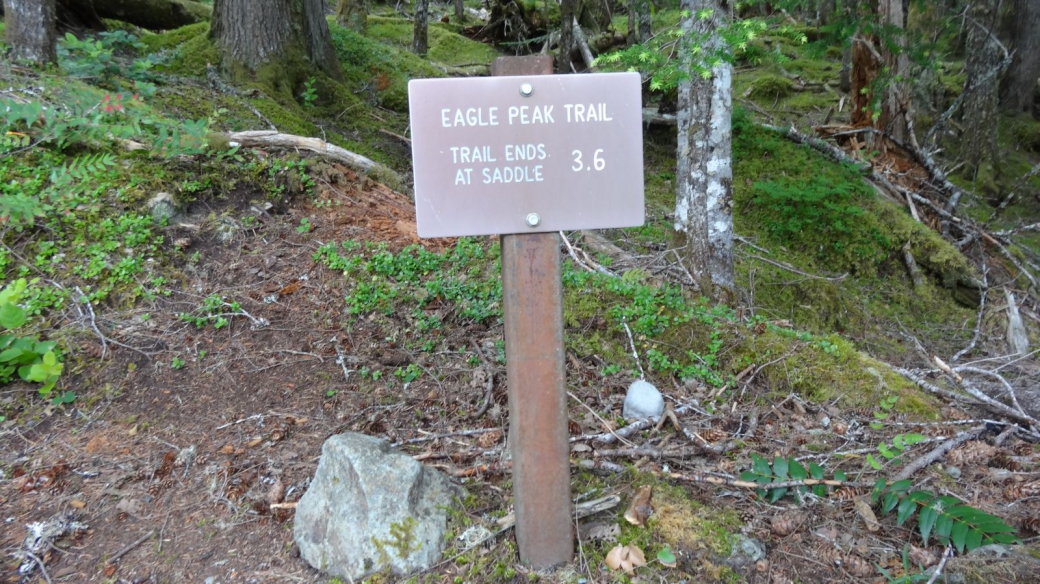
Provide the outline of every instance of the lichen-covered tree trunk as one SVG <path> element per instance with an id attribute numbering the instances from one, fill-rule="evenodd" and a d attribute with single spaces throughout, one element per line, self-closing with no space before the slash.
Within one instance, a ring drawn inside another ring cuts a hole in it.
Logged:
<path id="1" fill-rule="evenodd" d="M 56 62 L 55 0 L 3 0 L 6 42 L 11 46 L 11 57 L 17 61 L 27 61 L 39 65 Z"/>
<path id="2" fill-rule="evenodd" d="M 998 87 L 999 79 L 993 78 L 992 73 L 1000 64 L 1002 57 L 1000 46 L 993 36 L 997 19 L 997 0 L 972 0 L 968 9 L 966 44 L 966 79 L 962 123 L 964 130 L 962 143 L 963 153 L 968 169 L 977 170 L 980 166 L 995 162 L 997 153 L 998 105 Z"/>
<path id="3" fill-rule="evenodd" d="M 678 110 L 677 181 L 675 223 L 676 237 L 683 250 L 681 255 L 683 263 L 700 284 L 701 292 L 723 302 L 732 302 L 734 298 L 731 117 L 732 111 L 732 66 L 724 61 L 712 68 L 708 79 L 694 73 L 691 80 L 680 82 L 678 93 Z M 723 23 L 728 11 L 727 0 L 682 0 L 680 7 L 694 15 L 705 9 L 714 11 L 709 19 L 689 18 L 683 24 L 685 38 L 691 40 L 715 32 Z M 694 55 L 689 43 L 682 43 L 682 58 L 687 67 L 692 67 Z M 721 39 L 713 35 L 704 53 L 721 47 Z"/>
<path id="4" fill-rule="evenodd" d="M 1014 112 L 1026 112 L 1033 111 L 1034 116 L 1040 119 L 1040 111 L 1037 102 L 1040 97 L 1040 3 L 1036 0 L 1016 0 L 1013 10 L 1014 24 L 1010 49 L 1015 51 L 1002 92 L 1002 107 Z"/>
<path id="5" fill-rule="evenodd" d="M 221 51 L 223 68 L 234 79 L 255 79 L 279 92 L 292 93 L 317 68 L 335 79 L 343 79 L 323 10 L 323 0 L 214 0 L 210 34 Z"/>
<path id="6" fill-rule="evenodd" d="M 415 0 L 414 28 L 413 39 L 413 52 L 420 56 L 425 56 L 428 50 L 428 10 L 429 0 Z"/>
<path id="7" fill-rule="evenodd" d="M 366 0 L 339 0 L 336 10 L 336 23 L 343 27 L 358 33 L 363 34 L 367 31 L 367 22 L 368 8 Z"/>

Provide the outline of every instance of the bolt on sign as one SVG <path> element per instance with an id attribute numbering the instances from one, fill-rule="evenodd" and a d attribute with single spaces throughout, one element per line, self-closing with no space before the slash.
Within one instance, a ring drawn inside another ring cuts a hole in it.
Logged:
<path id="1" fill-rule="evenodd" d="M 641 86 L 639 73 L 580 74 L 450 79 L 418 79 L 408 83 L 418 234 L 422 237 L 483 235 L 639 226 L 644 220 Z"/>

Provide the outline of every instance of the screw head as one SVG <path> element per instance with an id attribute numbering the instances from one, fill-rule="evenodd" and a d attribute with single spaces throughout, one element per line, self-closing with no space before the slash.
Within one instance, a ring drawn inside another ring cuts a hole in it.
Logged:
<path id="1" fill-rule="evenodd" d="M 522 96 L 527 97 L 532 96 L 534 89 L 532 84 L 528 82 L 523 82 L 520 87 L 520 92 Z"/>
<path id="2" fill-rule="evenodd" d="M 531 227 L 535 227 L 540 224 L 540 216 L 536 213 L 529 213 L 526 218 L 526 223 Z"/>

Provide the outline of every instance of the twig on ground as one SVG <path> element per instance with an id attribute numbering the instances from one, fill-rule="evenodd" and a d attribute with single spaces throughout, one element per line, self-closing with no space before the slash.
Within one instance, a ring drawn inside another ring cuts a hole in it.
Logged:
<path id="1" fill-rule="evenodd" d="M 131 551 L 152 537 L 157 534 L 155 530 L 151 530 L 143 536 L 129 544 L 109 558 L 107 563 L 114 563 Z"/>
<path id="2" fill-rule="evenodd" d="M 612 443 L 621 438 L 626 438 L 638 432 L 654 426 L 659 420 L 660 416 L 655 416 L 648 418 L 640 419 L 614 431 L 597 434 L 588 434 L 579 436 L 571 437 L 569 442 L 592 441 L 607 444 Z M 680 416 L 692 411 L 707 417 L 708 413 L 699 408 L 695 403 L 681 406 L 673 411 L 675 414 Z"/>
<path id="3" fill-rule="evenodd" d="M 33 553 L 26 550 L 27 551 L 22 552 L 30 559 L 34 561 L 36 565 L 39 569 L 42 577 L 48 584 L 52 584 L 52 580 L 50 578 L 48 573 L 42 560 Z"/>
<path id="4" fill-rule="evenodd" d="M 346 357 L 341 349 L 339 341 L 337 337 L 333 337 L 333 343 L 337 356 L 336 363 L 341 366 L 344 376 L 345 383 L 349 383 L 349 374 L 354 370 L 347 370 Z"/>
<path id="5" fill-rule="evenodd" d="M 1040 422 L 1030 416 L 1021 414 L 1014 409 L 987 396 L 972 385 L 962 385 L 975 400 L 939 387 L 926 381 L 918 375 L 904 368 L 892 367 L 895 371 L 929 392 L 959 401 L 983 406 L 992 411 L 1026 424 L 1033 428 L 1034 435 L 1040 435 L 1035 428 L 1040 427 Z"/>
<path id="6" fill-rule="evenodd" d="M 907 465 L 894 477 L 895 481 L 905 480 L 912 476 L 913 474 L 944 457 L 947 453 L 965 442 L 976 439 L 985 430 L 985 426 L 980 426 L 959 433 Z"/>
<path id="7" fill-rule="evenodd" d="M 988 290 L 988 272 L 985 260 L 985 252 L 980 254 L 981 258 L 982 278 L 983 289 L 981 293 L 980 304 L 978 312 L 973 336 L 969 344 L 963 349 L 959 351 L 951 357 L 951 362 L 956 362 L 963 356 L 974 349 L 981 334 L 981 326 L 984 315 Z"/>
<path id="8" fill-rule="evenodd" d="M 948 545 L 945 550 L 940 561 L 932 575 L 926 583 L 927 584 L 935 584 L 941 576 L 944 568 L 947 562 L 953 555 L 953 547 Z"/>
<path id="9" fill-rule="evenodd" d="M 100 331 L 96 323 L 96 317 L 89 299 L 78 286 L 74 288 L 79 295 L 79 297 L 74 304 L 79 312 L 79 304 L 82 300 L 84 305 L 85 304 L 89 317 L 90 326 L 101 341 L 102 347 L 101 359 L 104 360 L 107 355 L 107 339 Z"/>
<path id="10" fill-rule="evenodd" d="M 472 436 L 503 430 L 501 427 L 488 428 L 460 431 L 438 434 L 432 434 L 427 436 L 400 441 L 390 445 L 393 447 L 399 447 L 404 445 L 408 445 L 432 441 L 444 438 Z"/>
<path id="11" fill-rule="evenodd" d="M 1022 414 L 1028 416 L 1028 415 L 1019 403 L 1013 386 L 1002 376 L 998 373 L 991 371 L 979 368 L 967 366 L 960 366 L 953 369 L 958 372 L 968 372 L 990 377 L 999 381 L 1004 387 L 1016 410 Z M 966 382 L 962 381 L 962 385 Z"/>
<path id="12" fill-rule="evenodd" d="M 621 436 L 611 429 L 610 424 L 597 412 L 568 390 L 567 395 L 590 412 L 603 426 L 609 433 L 622 442 L 632 447 L 635 447 L 635 445 Z"/>
<path id="13" fill-rule="evenodd" d="M 218 426 L 215 430 L 220 430 L 252 420 L 258 419 L 262 421 L 266 414 L 256 414 L 245 418 L 244 418 Z"/>
<path id="14" fill-rule="evenodd" d="M 800 270 L 782 262 L 776 261 L 753 254 L 748 254 L 749 257 L 772 265 L 799 275 L 812 279 L 834 282 L 840 282 L 850 275 L 847 273 L 833 277 L 827 277 L 811 274 Z"/>
<path id="15" fill-rule="evenodd" d="M 625 319 L 623 317 L 622 322 L 623 326 L 627 335 L 634 359 L 640 373 L 640 379 L 645 381 L 645 373 L 642 367 L 641 363 L 634 341 L 631 331 Z"/>
<path id="16" fill-rule="evenodd" d="M 559 233 L 565 245 L 572 260 L 580 267 L 586 271 L 592 272 L 594 270 L 586 264 L 580 259 L 577 256 L 574 249 L 566 235 L 562 230 Z"/>

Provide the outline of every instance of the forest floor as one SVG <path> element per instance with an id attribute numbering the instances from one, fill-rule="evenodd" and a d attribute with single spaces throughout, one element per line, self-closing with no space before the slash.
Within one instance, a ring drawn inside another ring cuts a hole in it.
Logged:
<path id="1" fill-rule="evenodd" d="M 87 306 L 75 298 L 46 307 L 38 330 L 63 343 L 65 367 L 58 389 L 77 394 L 70 404 L 52 404 L 36 395 L 37 386 L 14 381 L 0 390 L 0 513 L 5 582 L 327 582 L 300 558 L 292 536 L 293 512 L 270 504 L 298 501 L 314 473 L 323 441 L 346 430 L 377 436 L 452 476 L 467 492 L 449 526 L 455 537 L 474 524 L 490 526 L 511 509 L 511 485 L 504 447 L 508 424 L 497 238 L 419 240 L 409 197 L 334 161 L 255 149 L 217 160 L 207 155 L 155 161 L 122 153 L 109 189 L 139 193 L 133 203 L 96 194 L 120 213 L 134 214 L 157 189 L 171 190 L 181 201 L 177 215 L 156 231 L 155 267 L 134 277 L 143 292 L 118 280 L 109 296 Z M 580 256 L 616 275 L 595 274 L 568 260 L 564 277 L 568 415 L 572 444 L 572 493 L 577 501 L 617 495 L 620 505 L 578 522 L 579 552 L 572 566 L 537 574 L 519 564 L 511 532 L 470 550 L 453 537 L 440 564 L 412 578 L 424 582 L 883 582 L 905 576 L 907 582 L 941 561 L 945 546 L 920 534 L 921 512 L 904 523 L 871 502 L 868 483 L 897 473 L 955 436 L 960 442 L 937 463 L 911 473 L 912 489 L 984 511 L 1004 520 L 1035 554 L 1040 512 L 1039 452 L 1027 432 L 988 410 L 924 392 L 882 362 L 914 370 L 930 384 L 957 389 L 931 361 L 931 355 L 952 355 L 982 331 L 972 361 L 1003 356 L 1004 295 L 992 293 L 988 310 L 955 302 L 943 276 L 970 268 L 925 225 L 911 223 L 904 205 L 862 201 L 902 241 L 917 247 L 929 281 L 915 289 L 898 253 L 886 248 L 870 270 L 849 258 L 829 259 L 762 223 L 764 194 L 737 199 L 742 310 L 709 306 L 684 284 L 684 275 L 666 260 L 675 139 L 666 127 L 647 131 L 648 225 L 639 229 L 566 234 Z M 856 172 L 746 123 L 741 131 L 748 160 L 736 173 L 738 189 L 804 171 L 820 182 L 849 180 Z M 406 172 L 405 117 L 386 100 L 399 80 L 375 74 L 383 102 L 363 108 L 368 123 L 326 119 L 366 154 Z M 799 119 L 802 128 L 843 118 L 826 98 L 806 105 L 799 89 L 761 90 L 761 72 L 745 71 L 735 89 L 764 122 Z M 223 129 L 252 129 L 256 122 L 243 97 L 170 76 L 154 101 L 166 116 L 227 108 Z M 6 283 L 18 275 L 82 287 L 89 279 L 59 270 L 63 260 L 40 246 L 61 228 L 42 223 L 22 234 L 5 231 Z M 661 427 L 626 433 L 620 411 L 626 389 L 643 368 L 679 415 Z M 945 565 L 984 582 L 1025 581 L 1039 573 L 1030 555 L 996 559 L 967 555 Z M 1027 412 L 1039 414 L 1035 359 L 998 360 Z M 769 481 L 817 475 L 857 485 L 754 492 L 734 480 L 750 471 Z M 606 568 L 604 557 L 618 544 L 641 547 L 650 563 L 632 576 Z M 653 514 L 643 527 L 622 518 L 638 489 L 650 485 Z M 39 522 L 69 528 L 25 559 L 26 534 Z M 876 168 L 913 175 L 900 154 L 865 155 Z M 767 554 L 749 560 L 734 551 L 738 534 L 763 542 Z M 3 83 L 27 89 L 47 81 L 8 66 Z M 4 169 L 26 177 L 40 160 L 30 153 Z M 989 279 L 1017 292 L 1011 270 L 991 265 Z M 269 118 L 274 106 L 261 99 L 247 102 Z M 82 239 L 61 237 L 71 256 Z M 967 526 L 965 538 L 993 534 Z"/>

